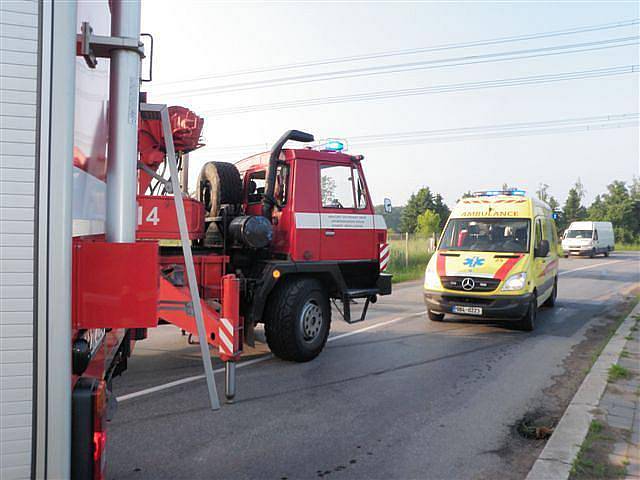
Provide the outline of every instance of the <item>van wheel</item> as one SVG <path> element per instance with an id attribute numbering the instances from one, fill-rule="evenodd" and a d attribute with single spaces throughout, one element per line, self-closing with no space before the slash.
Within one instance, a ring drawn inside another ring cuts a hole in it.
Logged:
<path id="1" fill-rule="evenodd" d="M 533 331 L 535 327 L 535 323 L 537 316 L 537 298 L 535 294 L 530 302 L 527 312 L 523 318 L 516 323 L 517 329 L 525 331 Z"/>
<path id="2" fill-rule="evenodd" d="M 267 343 L 274 355 L 284 360 L 289 360 L 299 362 L 305 362 L 313 359 L 321 352 L 325 345 L 329 334 L 331 319 L 331 312 L 328 295 L 321 282 L 310 278 L 293 278 L 285 281 L 274 290 L 270 296 L 265 311 L 265 332 Z"/>
<path id="3" fill-rule="evenodd" d="M 555 277 L 554 282 L 553 289 L 551 294 L 549 298 L 545 301 L 544 306 L 552 308 L 553 307 L 554 307 L 556 302 L 558 290 L 557 277 Z"/>
<path id="4" fill-rule="evenodd" d="M 610 252 L 609 252 L 608 248 L 606 251 L 605 249 L 604 256 L 605 257 L 609 257 Z"/>
<path id="5" fill-rule="evenodd" d="M 589 258 L 594 258 L 596 254 L 595 248 L 594 250 L 593 248 L 589 255 Z"/>
<path id="6" fill-rule="evenodd" d="M 444 317 L 444 314 L 438 313 L 436 313 L 430 310 L 428 310 L 428 316 L 430 320 L 435 322 L 439 322 L 443 321 Z"/>

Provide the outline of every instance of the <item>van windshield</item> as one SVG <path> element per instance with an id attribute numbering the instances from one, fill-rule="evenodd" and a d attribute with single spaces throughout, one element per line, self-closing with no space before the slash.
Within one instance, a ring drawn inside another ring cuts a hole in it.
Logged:
<path id="1" fill-rule="evenodd" d="M 512 252 L 525 253 L 529 251 L 530 224 L 529 219 L 453 219 L 449 221 L 440 243 L 439 250 L 479 251 L 486 252 Z"/>
<path id="2" fill-rule="evenodd" d="M 587 239 L 591 239 L 593 234 L 591 230 L 568 230 L 566 236 L 566 238 L 574 238 L 578 239 L 580 238 Z"/>

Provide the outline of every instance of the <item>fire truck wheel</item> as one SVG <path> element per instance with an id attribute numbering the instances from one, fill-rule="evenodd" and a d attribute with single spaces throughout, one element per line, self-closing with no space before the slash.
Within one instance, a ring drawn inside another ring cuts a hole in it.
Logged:
<path id="1" fill-rule="evenodd" d="M 272 352 L 281 359 L 301 362 L 305 362 L 313 359 L 321 352 L 325 345 L 329 334 L 331 318 L 331 312 L 328 295 L 321 282 L 310 278 L 292 278 L 285 281 L 274 290 L 269 299 L 265 312 L 265 331 L 267 342 Z"/>
<path id="2" fill-rule="evenodd" d="M 226 204 L 239 204 L 242 200 L 242 183 L 238 169 L 234 164 L 223 162 L 208 162 L 202 168 L 198 180 L 196 198 L 205 205 L 206 215 L 217 216 L 221 205 Z"/>

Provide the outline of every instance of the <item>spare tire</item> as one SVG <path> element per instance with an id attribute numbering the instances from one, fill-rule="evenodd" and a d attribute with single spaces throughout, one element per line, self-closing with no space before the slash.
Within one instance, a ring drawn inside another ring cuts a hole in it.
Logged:
<path id="1" fill-rule="evenodd" d="M 223 162 L 208 162 L 202 168 L 198 178 L 196 196 L 198 200 L 204 204 L 207 216 L 218 216 L 221 205 L 228 204 L 239 204 L 242 200 L 242 183 L 239 172 L 234 164 Z"/>

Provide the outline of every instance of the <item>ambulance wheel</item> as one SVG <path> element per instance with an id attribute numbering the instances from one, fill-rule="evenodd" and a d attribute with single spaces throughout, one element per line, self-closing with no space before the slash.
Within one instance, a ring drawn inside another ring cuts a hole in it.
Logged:
<path id="1" fill-rule="evenodd" d="M 285 279 L 271 294 L 265 310 L 265 332 L 267 343 L 274 355 L 284 360 L 303 362 L 312 360 L 321 352 L 325 345 L 329 334 L 331 319 L 331 311 L 327 292 L 322 283 L 314 278 L 295 278 Z"/>
<path id="2" fill-rule="evenodd" d="M 533 331 L 535 327 L 535 323 L 537 316 L 537 298 L 535 294 L 534 295 L 530 302 L 527 312 L 523 318 L 517 322 L 518 329 L 525 331 Z"/>
<path id="3" fill-rule="evenodd" d="M 430 310 L 428 310 L 428 316 L 431 321 L 440 322 L 444 320 L 444 314 L 438 313 L 436 313 Z"/>
<path id="4" fill-rule="evenodd" d="M 554 307 L 556 302 L 558 290 L 557 279 L 557 277 L 554 278 L 554 283 L 552 292 L 549 298 L 545 301 L 544 306 L 552 308 L 553 307 Z"/>
<path id="5" fill-rule="evenodd" d="M 223 162 L 206 162 L 202 168 L 198 178 L 196 194 L 196 199 L 204 204 L 207 216 L 218 216 L 220 206 L 226 204 L 238 204 L 242 202 L 242 183 L 238 169 L 234 164 Z"/>

